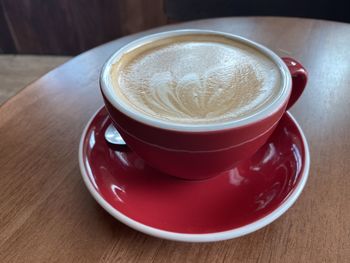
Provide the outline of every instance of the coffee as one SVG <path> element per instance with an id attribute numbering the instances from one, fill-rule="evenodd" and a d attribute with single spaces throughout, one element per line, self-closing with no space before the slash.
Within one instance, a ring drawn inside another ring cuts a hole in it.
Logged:
<path id="1" fill-rule="evenodd" d="M 115 94 L 125 103 L 138 112 L 161 120 L 184 124 L 203 124 L 220 123 L 244 118 L 253 115 L 271 103 L 281 93 L 281 74 L 277 65 L 263 53 L 256 49 L 240 42 L 220 35 L 212 35 L 194 34 L 190 35 L 176 36 L 156 41 L 136 48 L 123 55 L 111 68 L 110 75 Z"/>

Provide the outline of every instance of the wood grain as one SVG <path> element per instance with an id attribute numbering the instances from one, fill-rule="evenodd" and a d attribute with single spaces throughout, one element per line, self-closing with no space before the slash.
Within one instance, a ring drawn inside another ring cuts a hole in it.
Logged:
<path id="1" fill-rule="evenodd" d="M 46 73 L 54 68 L 67 61 L 71 57 L 59 56 L 48 56 L 18 55 L 0 55 L 0 105 L 6 101 L 9 98 L 17 93 L 26 86 Z"/>
<path id="2" fill-rule="evenodd" d="M 119 39 L 80 55 L 36 81 L 3 105 L 0 110 L 0 262 L 306 262 L 350 262 L 350 178 L 350 134 L 350 88 L 350 25 L 346 24 L 313 20 L 285 18 L 252 18 L 227 18 L 197 21 L 164 27 Z M 264 44 L 283 56 L 288 55 L 300 60 L 309 72 L 310 79 L 307 89 L 298 103 L 293 107 L 292 112 L 303 128 L 311 147 L 311 171 L 308 183 L 300 198 L 292 208 L 277 221 L 257 232 L 237 239 L 211 244 L 180 243 L 162 240 L 139 233 L 119 223 L 98 206 L 86 189 L 80 176 L 77 157 L 78 145 L 82 130 L 90 117 L 102 104 L 98 86 L 98 75 L 104 61 L 116 50 L 126 43 L 142 35 L 173 28 L 203 28 L 225 31 L 241 35 Z"/>

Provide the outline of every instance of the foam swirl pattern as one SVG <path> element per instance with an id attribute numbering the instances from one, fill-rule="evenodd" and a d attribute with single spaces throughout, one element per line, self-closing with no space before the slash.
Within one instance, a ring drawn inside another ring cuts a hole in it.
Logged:
<path id="1" fill-rule="evenodd" d="M 145 46 L 130 52 L 123 57 L 120 62 L 114 65 L 111 72 L 114 90 L 125 102 L 139 112 L 163 120 L 179 123 L 204 124 L 213 123 L 220 123 L 244 118 L 259 111 L 276 97 L 280 91 L 280 73 L 278 68 L 273 62 L 258 51 L 242 44 L 222 37 L 204 36 L 199 37 L 193 36 L 187 36 L 176 39 L 172 38 L 167 41 L 160 41 L 155 44 Z"/>

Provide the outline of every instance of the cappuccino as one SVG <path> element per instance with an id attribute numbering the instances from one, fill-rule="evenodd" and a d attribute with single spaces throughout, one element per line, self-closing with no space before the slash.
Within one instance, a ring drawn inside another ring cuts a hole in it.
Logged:
<path id="1" fill-rule="evenodd" d="M 122 56 L 119 60 L 114 62 L 109 73 L 116 96 L 131 108 L 144 115 L 165 121 L 182 124 L 204 124 L 221 123 L 246 118 L 258 112 L 271 103 L 281 92 L 281 73 L 279 67 L 263 53 L 256 49 L 240 42 L 221 35 L 201 34 L 177 36 L 155 41 L 135 48 Z"/>

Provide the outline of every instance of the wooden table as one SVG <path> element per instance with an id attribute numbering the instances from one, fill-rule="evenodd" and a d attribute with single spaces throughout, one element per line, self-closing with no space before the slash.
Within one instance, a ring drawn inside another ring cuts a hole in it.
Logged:
<path id="1" fill-rule="evenodd" d="M 350 25 L 316 20 L 283 18 L 252 18 L 228 18 L 198 21 L 164 27 L 120 39 L 86 52 L 54 70 L 29 86 L 2 106 L 0 113 L 0 262 L 212 262 L 350 262 L 350 72 Z M 217 243 L 199 244 L 180 243 L 162 240 L 139 233 L 118 222 L 103 210 L 89 194 L 81 178 L 77 158 L 78 145 L 82 130 L 90 117 L 102 104 L 98 83 L 98 77 L 102 64 L 113 52 L 126 43 L 142 35 L 174 28 L 201 28 L 219 30 L 241 35 L 266 45 L 282 56 L 291 56 L 301 61 L 308 70 L 310 78 L 307 90 L 291 111 L 304 129 L 311 148 L 311 171 L 308 183 L 300 198 L 288 212 L 269 226 L 252 234 L 236 239 Z"/>
<path id="2" fill-rule="evenodd" d="M 0 106 L 8 99 L 17 93 L 30 83 L 37 79 L 44 74 L 71 58 L 66 56 L 28 55 L 0 55 Z"/>

